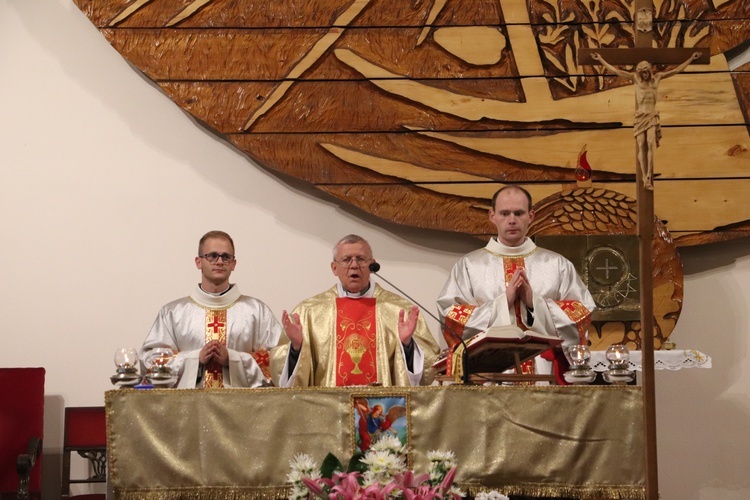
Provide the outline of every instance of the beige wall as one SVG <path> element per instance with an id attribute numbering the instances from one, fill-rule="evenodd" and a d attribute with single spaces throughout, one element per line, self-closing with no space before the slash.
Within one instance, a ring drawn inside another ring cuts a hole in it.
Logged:
<path id="1" fill-rule="evenodd" d="M 209 229 L 223 229 L 234 235 L 239 262 L 234 276 L 244 293 L 266 300 L 276 314 L 334 283 L 328 266 L 332 242 L 351 231 L 370 238 L 384 275 L 417 300 L 431 307 L 456 257 L 477 245 L 463 238 L 402 228 L 367 218 L 316 195 L 307 186 L 291 186 L 251 163 L 217 138 L 202 129 L 124 62 L 70 0 L 9 0 L 0 4 L 0 69 L 2 94 L 0 148 L 0 226 L 3 236 L 0 252 L 4 278 L 0 295 L 0 366 L 44 366 L 47 370 L 45 482 L 48 490 L 57 491 L 62 411 L 65 406 L 101 405 L 113 371 L 112 354 L 118 346 L 139 346 L 162 303 L 187 294 L 199 279 L 193 263 L 198 237 Z M 750 434 L 748 427 L 748 296 L 750 292 L 750 247 L 745 241 L 685 250 L 685 308 L 673 336 L 679 347 L 699 349 L 713 356 L 715 369 L 658 373 L 658 399 L 660 482 L 663 499 L 744 499 L 750 497 Z"/>

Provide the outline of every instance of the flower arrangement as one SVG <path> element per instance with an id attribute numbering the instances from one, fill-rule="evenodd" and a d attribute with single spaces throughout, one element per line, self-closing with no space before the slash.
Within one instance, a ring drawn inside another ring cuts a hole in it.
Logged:
<path id="1" fill-rule="evenodd" d="M 319 469 L 311 457 L 300 453 L 290 462 L 291 470 L 286 479 L 293 485 L 289 500 L 304 500 L 315 497 L 331 500 L 385 500 L 395 498 L 407 500 L 458 499 L 465 495 L 454 483 L 456 468 L 455 455 L 451 452 L 432 451 L 427 454 L 430 465 L 429 473 L 417 474 L 407 468 L 406 449 L 396 436 L 387 436 L 373 444 L 366 453 L 356 453 L 352 458 L 346 471 L 339 460 L 329 453 Z M 494 497 L 486 500 L 502 500 Z"/>

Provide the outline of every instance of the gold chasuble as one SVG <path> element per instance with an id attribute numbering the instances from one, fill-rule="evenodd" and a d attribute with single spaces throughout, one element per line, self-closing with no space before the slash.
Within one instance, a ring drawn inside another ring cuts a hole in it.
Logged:
<path id="1" fill-rule="evenodd" d="M 375 384 L 386 386 L 409 386 L 410 382 L 398 332 L 398 315 L 401 310 L 408 312 L 413 305 L 399 295 L 389 292 L 376 284 L 371 298 L 339 298 L 336 286 L 299 304 L 293 311 L 299 315 L 303 330 L 303 344 L 289 385 L 296 387 L 323 386 L 328 387 Z M 439 353 L 439 346 L 420 314 L 413 338 L 424 354 L 422 385 L 428 385 L 434 380 L 434 371 L 431 367 Z M 286 363 L 289 345 L 287 336 L 283 335 L 279 346 L 271 352 L 271 372 L 274 383 L 278 385 Z"/>
<path id="2" fill-rule="evenodd" d="M 369 298 L 355 299 L 338 297 L 336 301 L 337 317 L 336 322 L 336 386 L 368 385 L 377 382 L 377 349 L 375 321 L 375 298 Z"/>

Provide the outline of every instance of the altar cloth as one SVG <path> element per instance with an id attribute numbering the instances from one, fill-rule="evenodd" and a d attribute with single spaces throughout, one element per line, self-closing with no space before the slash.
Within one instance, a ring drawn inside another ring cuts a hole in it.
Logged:
<path id="1" fill-rule="evenodd" d="M 571 387 L 499 386 L 494 387 L 453 385 L 442 387 L 389 388 L 375 387 L 276 389 L 113 390 L 106 393 L 109 458 L 109 478 L 116 499 L 283 499 L 290 492 L 286 481 L 291 458 L 304 452 L 320 463 L 329 451 L 346 463 L 354 450 L 354 398 L 401 397 L 407 407 L 406 421 L 411 464 L 416 472 L 426 472 L 428 450 L 454 451 L 458 462 L 457 485 L 470 494 L 494 489 L 507 494 L 587 498 L 644 498 L 642 391 L 638 386 Z"/>
<path id="2" fill-rule="evenodd" d="M 712 368 L 712 361 L 711 357 L 697 350 L 659 350 L 654 352 L 654 368 L 657 370 L 677 370 L 689 368 Z M 597 372 L 604 372 L 608 367 L 608 362 L 605 355 L 605 351 L 591 351 L 590 367 Z M 630 360 L 629 364 L 631 370 L 642 371 L 642 352 L 639 350 L 634 350 L 630 352 Z"/>

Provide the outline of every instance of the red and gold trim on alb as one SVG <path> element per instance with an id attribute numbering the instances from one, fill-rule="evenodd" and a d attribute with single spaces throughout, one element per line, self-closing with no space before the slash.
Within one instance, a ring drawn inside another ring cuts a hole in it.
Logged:
<path id="1" fill-rule="evenodd" d="M 226 346 L 227 338 L 226 330 L 227 316 L 227 309 L 207 309 L 205 319 L 205 333 L 206 343 L 216 340 Z M 206 368 L 204 376 L 204 388 L 223 388 L 223 367 L 215 363 L 211 363 Z"/>

